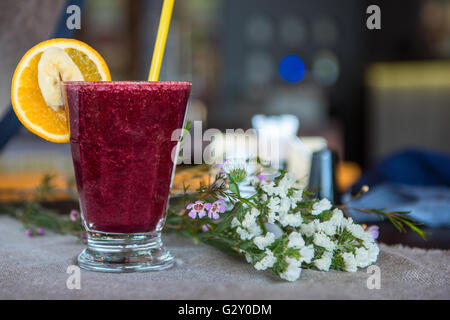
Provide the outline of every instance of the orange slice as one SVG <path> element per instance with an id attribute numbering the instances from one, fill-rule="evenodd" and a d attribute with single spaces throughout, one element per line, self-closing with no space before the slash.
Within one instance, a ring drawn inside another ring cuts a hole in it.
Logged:
<path id="1" fill-rule="evenodd" d="M 111 78 L 109 70 L 104 60 L 99 53 L 88 45 L 80 41 L 72 39 L 52 39 L 40 43 L 32 48 L 24 55 L 16 68 L 12 81 L 11 94 L 12 105 L 17 116 L 24 126 L 32 132 L 48 141 L 64 143 L 69 141 L 69 130 L 67 122 L 66 114 L 63 108 L 56 110 L 47 104 L 40 87 L 38 79 L 38 65 L 42 55 L 47 49 L 52 48 L 62 49 L 71 58 L 65 60 L 72 60 L 81 73 L 85 81 L 110 81 Z"/>

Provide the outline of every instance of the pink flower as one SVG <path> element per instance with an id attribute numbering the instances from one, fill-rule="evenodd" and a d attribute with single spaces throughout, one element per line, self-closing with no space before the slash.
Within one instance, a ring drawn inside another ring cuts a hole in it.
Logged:
<path id="1" fill-rule="evenodd" d="M 44 233 L 44 229 L 40 227 L 39 226 L 36 230 L 37 234 L 39 235 L 43 235 Z"/>
<path id="2" fill-rule="evenodd" d="M 377 239 L 379 235 L 379 227 L 375 225 L 371 225 L 373 226 L 369 226 L 365 231 L 371 233 L 374 239 Z"/>
<path id="3" fill-rule="evenodd" d="M 205 232 L 209 231 L 209 227 L 206 225 L 202 225 L 202 231 Z"/>
<path id="4" fill-rule="evenodd" d="M 199 219 L 205 216 L 206 214 L 205 209 L 209 209 L 211 205 L 210 203 L 206 203 L 206 204 L 202 201 L 200 200 L 198 200 L 194 203 L 190 203 L 186 208 L 191 210 L 188 215 L 190 217 L 193 219 L 197 219 L 197 214 Z"/>
<path id="5" fill-rule="evenodd" d="M 25 231 L 25 233 L 27 237 L 32 237 L 33 235 L 33 234 L 32 230 L 28 229 Z"/>
<path id="6" fill-rule="evenodd" d="M 226 172 L 222 169 L 223 165 L 222 163 L 217 163 L 217 167 L 219 170 L 220 174 L 224 174 Z"/>
<path id="7" fill-rule="evenodd" d="M 265 175 L 263 174 L 259 174 L 258 176 L 258 180 L 261 181 L 265 179 Z"/>
<path id="8" fill-rule="evenodd" d="M 80 219 L 80 215 L 79 211 L 75 210 L 71 210 L 70 215 L 70 219 L 75 222 L 79 220 Z"/>
<path id="9" fill-rule="evenodd" d="M 219 219 L 219 213 L 224 213 L 226 209 L 225 203 L 224 199 L 219 199 L 213 203 L 210 208 L 208 213 L 208 217 L 216 220 Z"/>

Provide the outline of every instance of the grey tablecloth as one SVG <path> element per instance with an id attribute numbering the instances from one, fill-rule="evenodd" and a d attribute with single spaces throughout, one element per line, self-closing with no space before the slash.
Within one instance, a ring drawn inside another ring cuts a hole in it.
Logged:
<path id="1" fill-rule="evenodd" d="M 22 224 L 4 216 L 0 216 L 0 298 L 5 299 L 309 299 L 421 299 L 450 299 L 450 251 L 427 250 L 381 245 L 381 252 L 377 263 L 381 271 L 381 289 L 367 289 L 367 279 L 370 275 L 363 269 L 355 273 L 333 272 L 322 272 L 304 269 L 299 280 L 291 283 L 279 280 L 267 272 L 259 272 L 238 258 L 229 256 L 215 249 L 202 245 L 193 245 L 190 239 L 184 238 L 169 234 L 164 237 L 165 242 L 177 259 L 175 267 L 165 271 L 156 272 L 121 274 L 111 274 L 81 271 L 81 289 L 68 289 L 65 282 L 69 276 L 66 272 L 69 265 L 75 264 L 75 258 L 83 247 L 74 237 L 49 234 L 40 237 L 26 238 Z"/>

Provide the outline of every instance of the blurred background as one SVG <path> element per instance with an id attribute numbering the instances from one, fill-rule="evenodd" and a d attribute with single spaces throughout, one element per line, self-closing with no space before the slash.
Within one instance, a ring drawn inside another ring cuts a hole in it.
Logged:
<path id="1" fill-rule="evenodd" d="M 254 114 L 274 115 L 291 114 L 299 120 L 298 137 L 321 137 L 338 158 L 336 170 L 337 187 L 341 193 L 365 184 L 376 185 L 382 182 L 392 182 L 418 186 L 439 186 L 439 198 L 446 197 L 447 202 L 439 204 L 440 212 L 449 215 L 449 188 L 450 118 L 450 0 L 367 1 L 363 0 L 317 0 L 313 1 L 299 0 L 176 0 L 160 80 L 188 80 L 193 82 L 193 91 L 190 103 L 190 119 L 203 121 L 203 129 L 251 128 Z M 66 1 L 3 0 L 0 4 L 0 117 L 0 189 L 9 190 L 33 185 L 43 172 L 51 171 L 61 175 L 60 183 L 73 173 L 69 144 L 59 145 L 44 141 L 21 127 L 16 134 L 10 109 L 10 84 L 13 72 L 22 55 L 33 45 L 50 37 L 67 5 Z M 161 8 L 162 0 L 86 0 L 82 3 L 81 28 L 72 36 L 93 46 L 106 59 L 114 80 L 146 80 Z M 305 63 L 305 76 L 299 82 L 286 82 L 279 74 L 278 67 L 283 58 L 294 53 Z M 367 7 L 376 3 L 381 9 L 381 30 L 370 30 L 366 27 Z M 407 171 L 398 177 L 399 168 Z M 418 178 L 410 178 L 423 171 Z"/>

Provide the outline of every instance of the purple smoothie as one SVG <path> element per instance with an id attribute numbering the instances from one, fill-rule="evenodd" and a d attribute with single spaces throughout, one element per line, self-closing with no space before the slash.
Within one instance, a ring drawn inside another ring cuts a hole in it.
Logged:
<path id="1" fill-rule="evenodd" d="M 191 86 L 191 82 L 151 82 L 112 81 L 108 82 L 64 82 L 66 104 L 69 112 L 71 148 L 81 208 L 85 224 L 88 230 L 115 233 L 143 233 L 155 231 L 159 223 L 165 216 L 174 165 L 171 156 L 177 141 L 172 141 L 171 137 L 174 130 L 182 128 Z"/>

